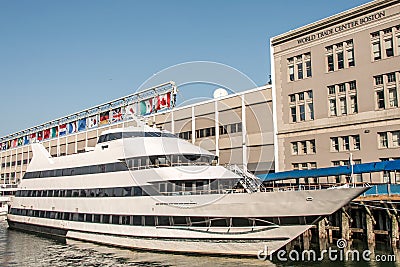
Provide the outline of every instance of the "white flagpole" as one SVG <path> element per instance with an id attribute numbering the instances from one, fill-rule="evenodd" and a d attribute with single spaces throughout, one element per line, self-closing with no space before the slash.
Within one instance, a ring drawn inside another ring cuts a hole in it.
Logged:
<path id="1" fill-rule="evenodd" d="M 354 174 L 354 167 L 353 156 L 351 152 L 350 154 L 350 158 L 351 174 L 351 182 L 353 186 L 354 187 L 355 187 Z"/>

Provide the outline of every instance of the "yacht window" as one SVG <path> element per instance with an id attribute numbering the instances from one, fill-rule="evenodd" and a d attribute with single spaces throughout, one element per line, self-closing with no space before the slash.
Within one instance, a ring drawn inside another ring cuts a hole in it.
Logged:
<path id="1" fill-rule="evenodd" d="M 85 221 L 88 222 L 92 222 L 92 216 L 93 218 L 92 214 L 86 214 Z"/>
<path id="2" fill-rule="evenodd" d="M 119 222 L 120 216 L 116 215 L 112 215 L 112 224 L 119 224 Z"/>
<path id="3" fill-rule="evenodd" d="M 168 216 L 158 216 L 157 225 L 162 226 L 170 226 L 170 221 Z"/>
<path id="4" fill-rule="evenodd" d="M 105 135 L 101 135 L 99 138 L 98 143 L 102 143 L 105 142 L 106 138 L 105 140 Z"/>
<path id="5" fill-rule="evenodd" d="M 144 216 L 145 218 L 145 226 L 155 226 L 155 217 L 153 216 Z"/>
<path id="6" fill-rule="evenodd" d="M 108 140 L 106 141 L 111 141 L 119 139 L 122 139 L 122 133 L 120 132 L 116 132 L 118 133 L 112 133 L 108 134 Z"/>
<path id="7" fill-rule="evenodd" d="M 101 215 L 103 216 L 102 221 L 102 223 L 109 223 L 110 221 L 110 215 Z"/>
<path id="8" fill-rule="evenodd" d="M 187 222 L 186 223 L 186 218 L 182 216 L 173 216 L 173 225 L 176 226 L 181 225 L 186 226 Z"/>
<path id="9" fill-rule="evenodd" d="M 192 191 L 192 183 L 190 180 L 189 182 L 185 182 L 185 191 Z"/>
<path id="10" fill-rule="evenodd" d="M 142 188 L 138 187 L 134 187 L 134 195 L 137 196 L 142 196 Z"/>
<path id="11" fill-rule="evenodd" d="M 121 216 L 121 224 L 126 225 L 130 225 L 130 220 L 131 216 Z"/>
<path id="12" fill-rule="evenodd" d="M 114 196 L 121 197 L 125 195 L 125 192 L 124 188 L 114 188 Z"/>
<path id="13" fill-rule="evenodd" d="M 100 215 L 99 214 L 95 214 L 94 217 L 94 218 L 93 222 L 98 223 L 100 223 Z"/>
<path id="14" fill-rule="evenodd" d="M 132 187 L 125 187 L 127 188 L 123 188 L 123 195 L 121 196 L 133 196 L 133 192 Z"/>
<path id="15" fill-rule="evenodd" d="M 142 216 L 133 216 L 133 225 L 142 225 Z"/>

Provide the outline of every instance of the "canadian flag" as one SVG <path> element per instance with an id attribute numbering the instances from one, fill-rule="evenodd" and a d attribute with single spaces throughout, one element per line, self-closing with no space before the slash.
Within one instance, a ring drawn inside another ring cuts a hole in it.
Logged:
<path id="1" fill-rule="evenodd" d="M 159 110 L 167 108 L 170 108 L 171 100 L 171 94 L 170 92 L 163 95 L 159 95 L 157 101 L 158 99 L 156 109 Z"/>
<path id="2" fill-rule="evenodd" d="M 125 108 L 125 112 L 124 117 L 127 118 L 133 118 L 135 116 L 136 112 L 136 105 L 131 104 L 133 105 L 129 105 Z"/>

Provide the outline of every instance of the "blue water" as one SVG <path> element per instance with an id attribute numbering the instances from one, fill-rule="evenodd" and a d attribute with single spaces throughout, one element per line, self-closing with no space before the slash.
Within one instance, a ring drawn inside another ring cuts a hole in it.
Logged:
<path id="1" fill-rule="evenodd" d="M 83 242 L 68 240 L 57 240 L 8 229 L 4 217 L 0 217 L 0 266 L 4 267 L 13 266 L 27 266 L 31 267 L 40 266 L 46 267 L 61 266 L 145 266 L 153 267 L 164 266 L 188 266 L 192 267 L 203 266 L 327 266 L 349 266 L 353 267 L 366 266 L 400 266 L 398 262 L 383 263 L 379 262 L 361 262 L 345 261 L 332 262 L 328 260 L 321 262 L 297 262 L 283 263 L 276 260 L 272 262 L 249 258 L 216 257 L 184 255 L 176 255 L 172 254 L 137 251 L 129 249 L 123 249 Z M 377 253 L 387 254 L 392 253 L 389 249 L 384 248 L 376 252 Z M 396 257 L 400 259 L 399 252 Z"/>

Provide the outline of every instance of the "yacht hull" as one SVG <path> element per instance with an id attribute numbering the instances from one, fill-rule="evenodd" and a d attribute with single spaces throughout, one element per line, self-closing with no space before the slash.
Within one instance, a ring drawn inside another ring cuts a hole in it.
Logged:
<path id="1" fill-rule="evenodd" d="M 265 251 L 269 254 L 285 245 L 311 227 L 313 222 L 285 224 L 273 223 L 262 226 L 224 227 L 219 226 L 197 227 L 192 225 L 184 226 L 140 226 L 65 220 L 9 214 L 8 219 L 10 228 L 79 240 L 124 247 L 160 251 L 207 254 L 256 256 L 259 251 Z M 316 217 L 330 215 L 369 188 L 342 188 L 329 190 L 272 192 L 247 194 L 238 194 L 191 196 L 171 196 L 165 197 L 159 196 L 147 197 L 91 199 L 57 198 L 48 199 L 48 206 L 42 202 L 36 203 L 30 197 L 30 203 L 37 208 L 56 211 L 58 206 L 63 210 L 69 210 L 64 207 L 78 207 L 79 212 L 100 212 L 104 214 L 152 214 L 156 216 L 188 216 L 262 218 L 294 218 L 300 222 L 302 218 L 309 216 Z M 16 198 L 11 206 L 20 208 L 27 200 L 23 198 Z M 181 203 L 198 203 L 186 206 Z"/>

